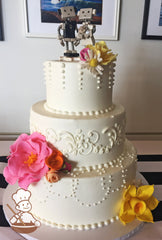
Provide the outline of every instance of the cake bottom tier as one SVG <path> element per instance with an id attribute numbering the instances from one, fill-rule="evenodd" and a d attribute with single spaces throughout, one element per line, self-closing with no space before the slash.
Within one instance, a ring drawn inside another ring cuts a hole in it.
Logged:
<path id="1" fill-rule="evenodd" d="M 61 180 L 56 183 L 49 183 L 45 177 L 38 183 L 30 185 L 29 189 L 31 193 L 32 211 L 33 215 L 41 221 L 54 227 L 68 229 L 80 229 L 78 230 L 89 229 L 104 226 L 114 222 L 118 217 L 124 189 L 135 180 L 136 170 L 136 151 L 129 141 L 128 141 L 125 149 L 118 159 L 113 161 L 112 165 L 100 167 L 94 170 L 92 169 L 88 171 L 83 169 L 80 171 L 76 169 L 61 178 Z"/>

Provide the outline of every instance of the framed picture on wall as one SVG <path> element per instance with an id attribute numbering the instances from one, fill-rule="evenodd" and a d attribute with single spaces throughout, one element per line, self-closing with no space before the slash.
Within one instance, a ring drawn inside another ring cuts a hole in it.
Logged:
<path id="1" fill-rule="evenodd" d="M 2 24 L 1 17 L 0 20 L 0 41 L 3 41 L 4 40 L 3 37 Z"/>
<path id="2" fill-rule="evenodd" d="M 162 40 L 162 0 L 145 0 L 144 14 L 143 21 L 142 35 L 142 39 L 157 39 Z"/>
<path id="3" fill-rule="evenodd" d="M 4 40 L 3 35 L 3 30 L 2 17 L 2 11 L 1 4 L 1 0 L 0 1 L 0 41 L 3 41 Z"/>
<path id="4" fill-rule="evenodd" d="M 93 22 L 97 25 L 97 29 L 95 35 L 96 39 L 111 40 L 118 40 L 119 21 L 120 5 L 120 0 L 95 0 L 91 1 L 83 0 L 72 0 L 74 1 L 68 0 L 24 0 L 25 13 L 25 17 L 26 37 L 40 37 L 53 38 L 57 38 L 57 29 L 59 24 L 62 20 L 58 13 L 58 9 L 59 9 L 63 6 L 69 6 L 73 5 L 78 12 L 82 8 L 91 8 L 96 9 L 96 14 L 94 17 Z"/>

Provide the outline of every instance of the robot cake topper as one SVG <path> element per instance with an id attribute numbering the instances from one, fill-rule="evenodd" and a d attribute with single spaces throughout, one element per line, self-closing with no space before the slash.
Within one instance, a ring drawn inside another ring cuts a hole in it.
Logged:
<path id="1" fill-rule="evenodd" d="M 64 51 L 64 56 L 68 58 L 72 58 L 79 57 L 79 55 L 75 49 L 75 47 L 79 45 L 80 42 L 81 44 L 86 46 L 86 45 L 90 44 L 94 45 L 95 44 L 95 40 L 93 34 L 94 34 L 96 30 L 96 26 L 95 25 L 91 23 L 93 19 L 93 17 L 96 13 L 96 10 L 91 8 L 83 8 L 81 9 L 77 12 L 76 8 L 73 6 L 63 6 L 65 7 L 61 7 L 58 11 L 58 13 L 63 21 L 58 27 L 58 38 L 59 40 L 61 45 L 66 48 L 65 53 Z M 80 26 L 78 30 L 76 19 L 78 17 L 79 22 Z"/>
<path id="2" fill-rule="evenodd" d="M 77 14 L 79 18 L 79 19 L 82 23 L 78 30 L 78 38 L 80 39 L 81 43 L 81 45 L 85 45 L 85 46 L 89 44 L 94 45 L 95 45 L 95 41 L 94 34 L 96 30 L 96 26 L 95 25 L 91 23 L 93 19 L 93 16 L 96 15 L 96 9 L 88 8 L 84 8 L 79 10 Z"/>

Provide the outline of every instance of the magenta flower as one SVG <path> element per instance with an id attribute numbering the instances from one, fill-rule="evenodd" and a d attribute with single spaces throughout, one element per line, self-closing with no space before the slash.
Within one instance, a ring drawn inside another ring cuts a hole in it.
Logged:
<path id="1" fill-rule="evenodd" d="M 80 57 L 81 61 L 85 61 L 83 62 L 87 61 L 88 57 L 89 59 L 89 48 L 85 48 L 81 50 L 80 53 Z"/>
<path id="2" fill-rule="evenodd" d="M 51 155 L 52 154 L 52 150 L 48 145 L 45 137 L 38 133 L 36 132 L 30 135 L 25 134 L 21 134 L 18 138 L 14 143 L 14 144 L 10 146 L 10 155 L 8 158 L 8 166 L 5 168 L 3 173 L 5 178 L 8 183 L 12 185 L 16 183 L 17 180 L 19 185 L 22 188 L 27 189 L 30 184 L 34 182 L 38 182 L 43 176 L 45 176 L 48 170 L 48 166 L 45 163 L 45 159 Z"/>

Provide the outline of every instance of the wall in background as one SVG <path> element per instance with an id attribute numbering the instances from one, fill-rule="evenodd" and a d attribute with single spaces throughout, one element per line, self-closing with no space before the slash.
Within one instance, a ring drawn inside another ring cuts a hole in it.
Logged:
<path id="1" fill-rule="evenodd" d="M 162 41 L 154 40 L 141 40 L 141 36 L 144 6 L 144 0 L 121 0 L 121 11 L 120 24 L 119 41 L 108 41 L 107 43 L 114 53 L 118 53 L 118 57 L 116 71 L 116 78 L 113 98 L 114 102 L 123 104 L 127 113 L 127 133 L 133 136 L 134 134 L 139 138 L 144 135 L 146 139 L 153 135 L 157 138 L 162 134 Z M 30 38 L 25 38 L 24 9 L 23 0 L 2 0 L 2 4 L 5 42 L 0 42 L 0 132 L 0 136 L 16 134 L 23 132 L 29 132 L 29 121 L 30 107 L 35 102 L 46 98 L 45 93 L 45 86 L 43 76 L 43 62 L 50 59 L 58 59 L 63 50 L 59 43 L 56 39 Z"/>

